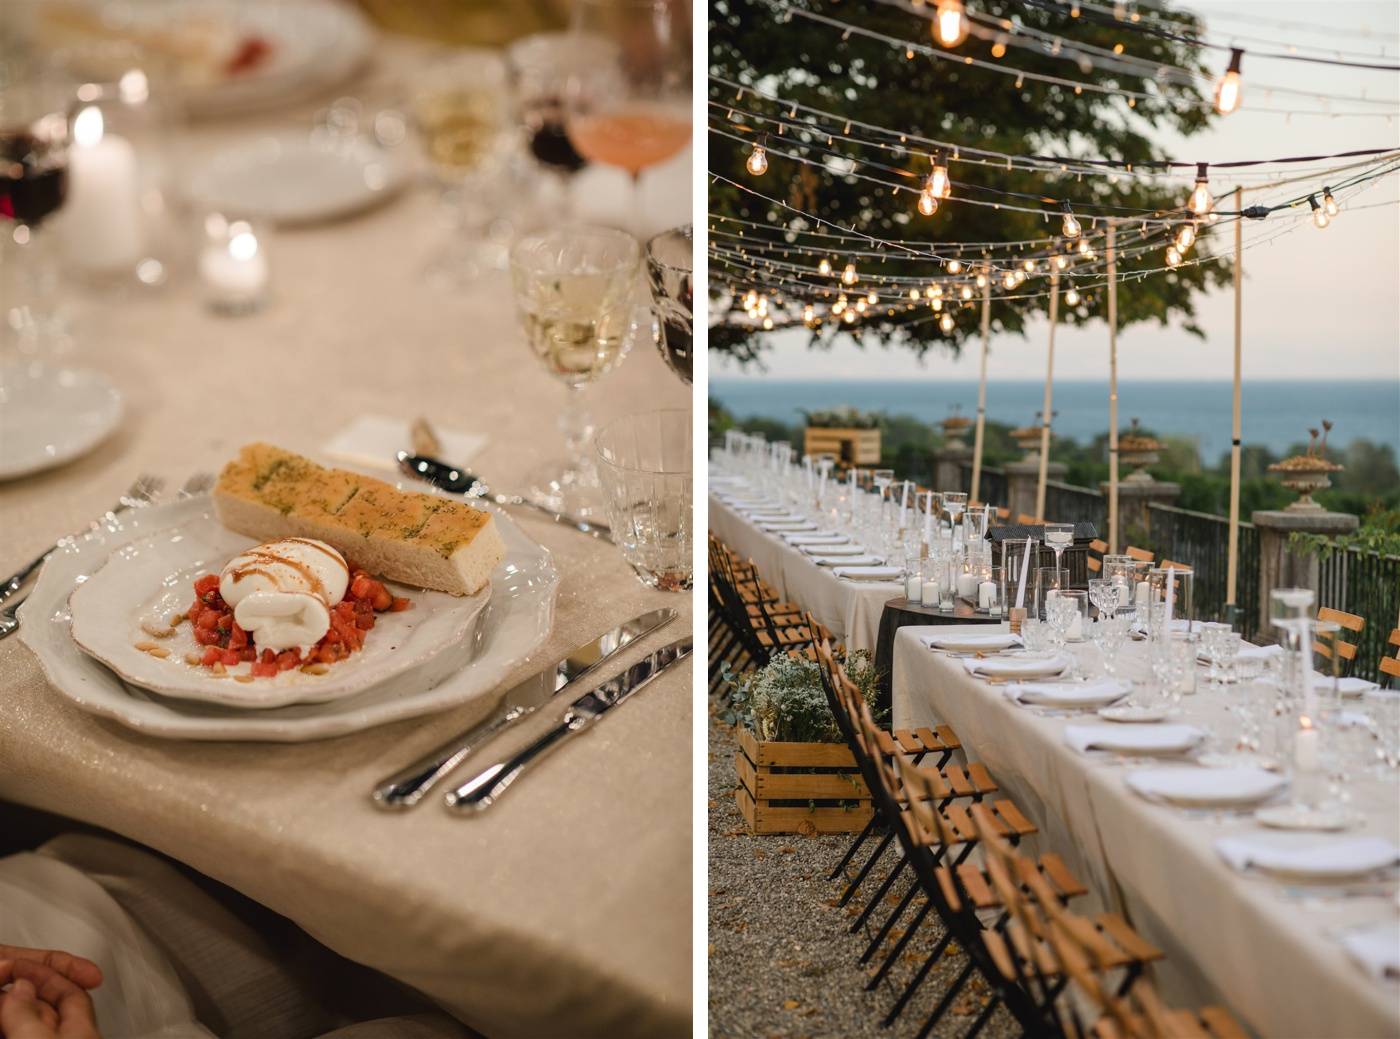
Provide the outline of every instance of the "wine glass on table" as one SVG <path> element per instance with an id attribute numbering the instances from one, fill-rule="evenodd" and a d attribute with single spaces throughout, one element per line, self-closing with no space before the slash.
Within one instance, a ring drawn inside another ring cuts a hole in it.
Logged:
<path id="1" fill-rule="evenodd" d="M 62 207 L 68 190 L 69 128 L 63 93 L 54 85 L 41 81 L 20 81 L 0 85 L 0 302 L 0 324 L 16 333 L 24 350 L 38 349 L 56 330 L 57 265 L 53 262 L 48 235 L 40 230 L 48 219 Z"/>
<path id="2" fill-rule="evenodd" d="M 632 187 L 629 205 L 634 229 L 644 225 L 640 185 L 643 172 L 680 154 L 689 145 L 693 131 L 690 105 L 691 57 L 689 4 L 682 0 L 575 0 L 570 30 L 582 47 L 597 47 L 599 39 L 613 44 L 612 60 L 600 62 L 572 77 L 566 101 L 566 128 L 570 142 L 587 161 L 621 169 L 629 175 Z"/>
<path id="3" fill-rule="evenodd" d="M 584 389 L 611 371 L 629 351 L 635 328 L 633 297 L 641 249 L 630 235 L 610 228 L 572 227 L 522 237 L 511 250 L 511 273 L 517 308 L 531 352 L 569 389 L 558 423 L 566 444 L 567 456 L 528 478 L 532 499 L 554 510 L 577 516 L 595 515 L 599 510 L 597 474 L 586 453 L 594 431 L 581 399 Z"/>
<path id="4" fill-rule="evenodd" d="M 1044 543 L 1054 551 L 1056 570 L 1062 569 L 1062 556 L 1065 550 L 1073 544 L 1074 538 L 1074 525 L 1066 523 L 1044 523 Z"/>

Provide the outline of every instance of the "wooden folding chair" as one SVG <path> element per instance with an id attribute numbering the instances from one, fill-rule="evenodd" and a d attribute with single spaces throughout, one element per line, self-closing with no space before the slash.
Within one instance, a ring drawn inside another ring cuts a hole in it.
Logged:
<path id="1" fill-rule="evenodd" d="M 1320 623 L 1337 625 L 1341 629 L 1359 635 L 1365 629 L 1365 621 L 1363 617 L 1326 607 L 1320 607 L 1317 613 L 1317 619 Z M 1339 633 L 1335 641 L 1335 650 L 1339 659 L 1340 671 L 1349 672 L 1357 654 L 1357 645 L 1341 638 Z M 1331 662 L 1333 653 L 1333 644 L 1316 638 L 1313 643 L 1313 653 Z"/>
<path id="2" fill-rule="evenodd" d="M 1388 645 L 1396 647 L 1395 656 L 1382 656 L 1379 662 L 1379 672 L 1388 679 L 1391 686 L 1397 685 L 1394 679 L 1400 676 L 1400 627 L 1392 630 L 1387 641 Z"/>
<path id="3" fill-rule="evenodd" d="M 1125 554 L 1140 562 L 1152 562 L 1155 558 L 1155 554 L 1151 551 L 1133 546 L 1128 546 L 1125 550 Z"/>
<path id="4" fill-rule="evenodd" d="M 1100 539 L 1093 539 L 1090 543 L 1086 563 L 1088 572 L 1093 574 L 1102 573 L 1102 557 L 1108 552 L 1109 546 L 1107 542 Z"/>

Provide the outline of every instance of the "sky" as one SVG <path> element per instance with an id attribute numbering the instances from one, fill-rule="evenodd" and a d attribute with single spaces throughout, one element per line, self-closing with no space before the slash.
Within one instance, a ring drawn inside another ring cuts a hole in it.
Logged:
<path id="1" fill-rule="evenodd" d="M 1324 231 L 1309 225 L 1244 254 L 1242 377 L 1246 379 L 1379 378 L 1400 384 L 1400 205 L 1350 214 L 1344 209 Z M 1242 108 L 1187 140 L 1161 134 L 1164 153 L 1203 162 L 1400 146 L 1400 119 L 1299 117 L 1250 112 L 1250 104 L 1286 108 L 1299 99 L 1267 95 L 1250 82 L 1304 86 L 1331 94 L 1400 98 L 1400 74 L 1256 59 L 1245 53 Z M 1367 30 L 1370 39 L 1319 35 L 1313 38 L 1394 60 L 1400 53 L 1400 4 L 1392 2 L 1197 2 L 1184 5 L 1205 17 L 1209 38 L 1228 44 L 1230 31 L 1276 39 L 1292 39 L 1298 32 L 1276 26 L 1281 22 L 1316 24 L 1321 16 L 1338 29 Z M 925 377 L 976 379 L 979 351 L 970 340 L 960 358 L 931 355 L 920 362 L 909 350 L 855 347 L 847 338 L 830 350 L 808 350 L 806 334 L 799 330 L 772 336 L 774 349 L 765 354 L 766 374 L 713 357 L 710 375 L 824 379 Z M 1234 298 L 1229 288 L 1197 297 L 1197 322 L 1207 334 L 1203 341 L 1176 327 L 1141 324 L 1119 331 L 1119 378 L 1230 379 L 1232 368 Z M 1106 377 L 1107 327 L 1099 323 L 1081 328 L 1062 326 L 1056 333 L 1055 377 L 1064 379 Z M 993 337 L 989 352 L 989 378 L 1044 378 L 1048 326 L 1043 320 L 1028 327 L 1027 336 Z M 1392 174 L 1357 199 L 1357 205 L 1400 200 L 1400 174 Z M 1217 197 L 1228 190 L 1228 181 L 1211 177 Z M 1254 14 L 1268 20 L 1267 28 L 1250 21 Z"/>

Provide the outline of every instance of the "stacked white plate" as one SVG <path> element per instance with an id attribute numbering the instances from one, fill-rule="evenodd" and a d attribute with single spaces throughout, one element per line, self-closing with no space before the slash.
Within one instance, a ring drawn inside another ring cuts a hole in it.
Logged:
<path id="1" fill-rule="evenodd" d="M 548 551 L 528 538 L 503 514 L 495 517 L 507 551 L 487 590 L 466 598 L 391 584 L 393 593 L 411 598 L 410 610 L 380 614 L 364 648 L 318 676 L 294 670 L 244 683 L 185 662 L 184 653 L 198 650 L 186 624 L 166 639 L 154 640 L 141 623 L 156 625 L 193 601 L 193 580 L 202 573 L 219 572 L 228 559 L 256 543 L 226 529 L 218 522 L 207 496 L 123 512 L 108 525 L 65 544 L 51 557 L 21 611 L 20 635 L 38 657 L 52 685 L 81 708 L 152 735 L 185 739 L 296 741 L 324 738 L 445 709 L 489 693 L 549 636 L 559 578 Z M 144 641 L 169 651 L 163 658 L 135 648 Z"/>
<path id="2" fill-rule="evenodd" d="M 1286 784 L 1284 778 L 1274 773 L 1254 767 L 1217 768 L 1178 767 L 1140 770 L 1128 774 L 1124 779 L 1128 786 L 1143 797 L 1184 807 L 1203 808 L 1234 808 L 1256 804 L 1276 795 Z"/>

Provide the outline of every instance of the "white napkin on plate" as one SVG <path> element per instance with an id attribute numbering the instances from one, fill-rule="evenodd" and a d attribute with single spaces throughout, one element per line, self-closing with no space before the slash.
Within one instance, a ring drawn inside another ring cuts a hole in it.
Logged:
<path id="1" fill-rule="evenodd" d="M 1009 684 L 1006 691 L 1009 698 L 1022 704 L 1058 707 L 1079 707 L 1102 706 L 1116 702 L 1128 693 L 1128 686 L 1108 678 L 1093 681 L 1060 683 L 1050 682 L 1022 682 Z"/>
<path id="2" fill-rule="evenodd" d="M 1205 735 L 1204 731 L 1194 726 L 1183 724 L 1124 724 L 1109 724 L 1068 725 L 1064 731 L 1064 737 L 1067 744 L 1082 753 L 1092 750 L 1103 750 L 1119 752 L 1161 753 L 1184 752 L 1197 744 Z"/>
<path id="3" fill-rule="evenodd" d="M 1276 644 L 1261 646 L 1246 644 L 1240 647 L 1237 655 L 1238 659 L 1252 659 L 1265 660 L 1277 655 L 1283 651 L 1282 647 Z"/>
<path id="4" fill-rule="evenodd" d="M 903 568 L 891 566 L 839 566 L 833 571 L 837 577 L 857 581 L 897 581 L 903 573 Z"/>
<path id="5" fill-rule="evenodd" d="M 1313 878 L 1344 878 L 1383 870 L 1400 862 L 1400 850 L 1390 841 L 1374 836 L 1277 835 L 1245 834 L 1218 838 L 1215 843 L 1216 852 L 1236 870 L 1242 871 L 1252 866 L 1263 870 Z M 1296 840 L 1280 839 L 1285 836 L 1303 838 Z"/>
<path id="6" fill-rule="evenodd" d="M 1341 943 L 1348 954 L 1376 979 L 1400 980 L 1400 920 L 1388 919 L 1348 931 L 1341 936 Z"/>
<path id="7" fill-rule="evenodd" d="M 848 543 L 849 539 L 846 535 L 835 532 L 820 532 L 816 533 L 804 532 L 782 534 L 783 539 L 794 546 L 809 545 L 823 545 Z"/>
<path id="8" fill-rule="evenodd" d="M 361 415 L 337 432 L 322 448 L 325 454 L 349 464 L 397 472 L 396 452 L 412 450 L 410 420 L 373 414 Z M 441 447 L 440 459 L 452 465 L 465 467 L 487 442 L 486 435 L 434 427 Z"/>
<path id="9" fill-rule="evenodd" d="M 860 556 L 868 554 L 863 546 L 852 543 L 846 542 L 844 543 L 824 543 L 810 544 L 797 546 L 804 553 L 810 556 L 832 557 L 837 556 Z"/>
<path id="10" fill-rule="evenodd" d="M 1337 683 L 1339 694 L 1347 698 L 1360 698 L 1366 693 L 1379 688 L 1377 683 L 1358 677 L 1340 677 Z"/>
<path id="11" fill-rule="evenodd" d="M 1228 806 L 1255 803 L 1273 795 L 1285 785 L 1285 778 L 1257 767 L 1243 766 L 1228 768 L 1181 767 L 1136 770 L 1125 776 L 1125 783 L 1137 793 L 1150 799 L 1158 799 L 1189 806 Z"/>
<path id="12" fill-rule="evenodd" d="M 1006 649 L 1022 645 L 1021 637 L 1008 631 L 987 633 L 933 634 L 919 636 L 919 640 L 926 646 L 933 649 L 974 652 Z"/>
<path id="13" fill-rule="evenodd" d="M 817 528 L 815 524 L 807 520 L 776 520 L 772 521 L 761 521 L 757 523 L 760 529 L 771 532 L 796 531 L 815 531 Z"/>
<path id="14" fill-rule="evenodd" d="M 981 659 L 970 658 L 960 661 L 971 675 L 998 676 L 1024 676 L 1028 677 L 1060 675 L 1072 664 L 1072 659 L 1062 653 L 1050 656 L 1037 655 L 1017 656 L 994 656 Z"/>
<path id="15" fill-rule="evenodd" d="M 812 555 L 810 561 L 819 566 L 833 567 L 848 566 L 878 566 L 884 562 L 882 558 L 867 554 L 838 554 L 834 555 Z"/>

